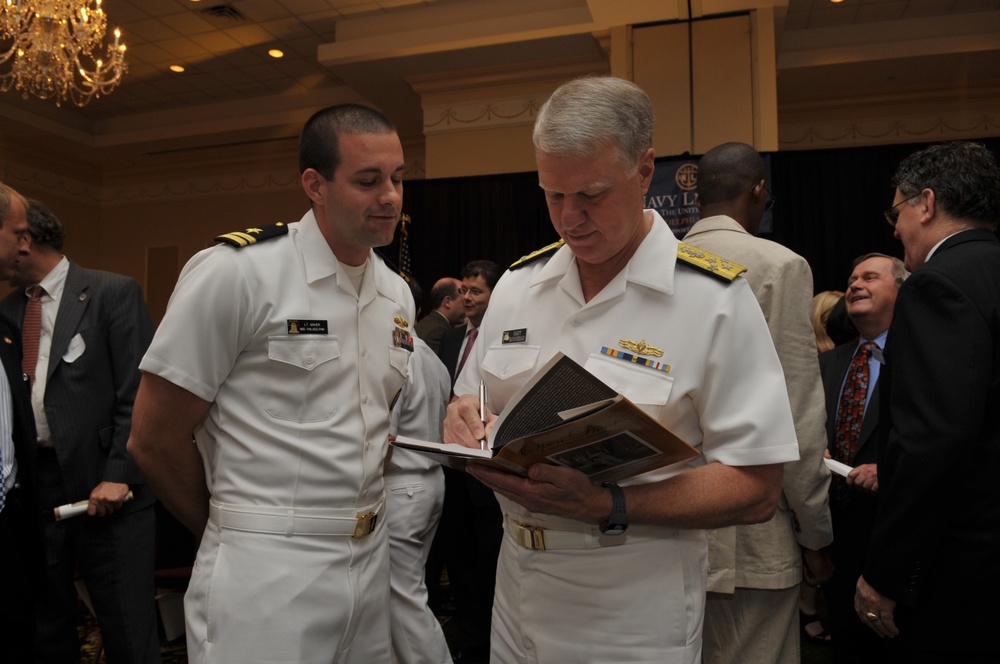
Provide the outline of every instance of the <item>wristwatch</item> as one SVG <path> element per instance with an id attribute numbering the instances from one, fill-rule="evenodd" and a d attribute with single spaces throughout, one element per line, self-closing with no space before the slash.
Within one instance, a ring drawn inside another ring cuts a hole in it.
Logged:
<path id="1" fill-rule="evenodd" d="M 613 504 L 611 514 L 607 520 L 599 526 L 600 532 L 605 535 L 620 535 L 624 534 L 628 527 L 628 521 L 624 491 L 615 482 L 605 482 L 601 485 L 607 488 L 611 491 Z"/>

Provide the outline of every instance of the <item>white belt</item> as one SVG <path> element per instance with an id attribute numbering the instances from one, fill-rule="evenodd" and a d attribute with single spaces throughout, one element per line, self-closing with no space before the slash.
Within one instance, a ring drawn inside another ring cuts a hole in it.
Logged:
<path id="1" fill-rule="evenodd" d="M 381 521 L 378 517 L 384 501 L 383 496 L 376 503 L 364 508 L 296 508 L 221 504 L 210 500 L 209 519 L 221 528 L 251 532 L 287 535 L 350 536 L 354 538 L 363 538 L 375 531 L 377 524 Z"/>
<path id="2" fill-rule="evenodd" d="M 504 532 L 515 543 L 524 548 L 537 551 L 567 549 L 592 549 L 624 545 L 628 541 L 628 536 L 624 534 L 615 536 L 603 535 L 596 526 L 579 530 L 560 530 L 518 523 L 512 515 L 504 514 Z"/>

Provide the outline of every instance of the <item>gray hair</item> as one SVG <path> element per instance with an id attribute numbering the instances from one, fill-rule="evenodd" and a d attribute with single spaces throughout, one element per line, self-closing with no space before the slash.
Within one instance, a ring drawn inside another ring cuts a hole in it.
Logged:
<path id="1" fill-rule="evenodd" d="M 0 181 L 0 228 L 10 214 L 13 200 L 19 200 L 26 211 L 28 208 L 28 202 L 25 197 L 8 185 Z"/>
<path id="2" fill-rule="evenodd" d="M 912 154 L 901 162 L 891 182 L 903 195 L 912 199 L 928 187 L 934 192 L 937 204 L 951 217 L 995 230 L 1000 226 L 1000 169 L 994 156 L 983 144 L 961 141 L 936 144 Z M 915 201 L 910 201 L 909 205 L 917 205 Z"/>
<path id="3" fill-rule="evenodd" d="M 905 267 L 903 261 L 898 258 L 883 253 L 875 252 L 870 252 L 856 258 L 852 264 L 852 270 L 861 263 L 869 259 L 878 257 L 887 259 L 891 261 L 893 268 L 893 277 L 897 288 L 910 276 L 910 272 Z"/>
<path id="4" fill-rule="evenodd" d="M 576 157 L 594 156 L 609 145 L 615 145 L 621 166 L 634 170 L 645 152 L 652 147 L 654 123 L 653 106 L 647 94 L 634 83 L 619 78 L 594 76 L 579 78 L 565 83 L 558 88 L 540 110 L 534 126 L 533 140 L 536 150 L 555 156 Z"/>

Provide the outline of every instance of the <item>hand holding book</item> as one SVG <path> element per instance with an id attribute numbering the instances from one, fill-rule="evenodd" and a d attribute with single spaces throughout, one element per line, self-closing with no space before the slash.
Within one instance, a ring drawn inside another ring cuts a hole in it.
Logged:
<path id="1" fill-rule="evenodd" d="M 464 395 L 450 405 L 444 432 L 445 443 L 429 442 L 400 437 L 392 444 L 425 454 L 446 465 L 462 468 L 471 460 L 484 461 L 495 467 L 524 476 L 531 465 L 538 463 L 560 465 L 579 470 L 595 482 L 619 480 L 695 457 L 698 452 L 624 397 L 595 377 L 570 358 L 558 353 L 515 394 L 499 417 L 494 420 L 488 410 L 480 411 L 480 402 L 474 395 Z M 480 434 L 489 428 L 488 445 L 484 450 L 479 444 Z M 483 426 L 482 413 L 492 425 Z"/>

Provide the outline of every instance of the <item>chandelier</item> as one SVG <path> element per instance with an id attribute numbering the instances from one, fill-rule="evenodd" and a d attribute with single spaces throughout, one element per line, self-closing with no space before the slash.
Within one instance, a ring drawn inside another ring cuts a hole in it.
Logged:
<path id="1" fill-rule="evenodd" d="M 120 41 L 121 33 L 117 27 L 114 31 L 114 43 L 108 45 L 106 59 L 95 58 L 95 51 L 100 48 L 105 36 L 107 21 L 99 0 L 0 0 L 0 91 L 21 90 L 25 99 L 29 93 L 43 99 L 53 99 L 58 107 L 67 99 L 82 107 L 95 98 L 114 90 L 128 69 L 124 57 L 126 46 Z"/>

